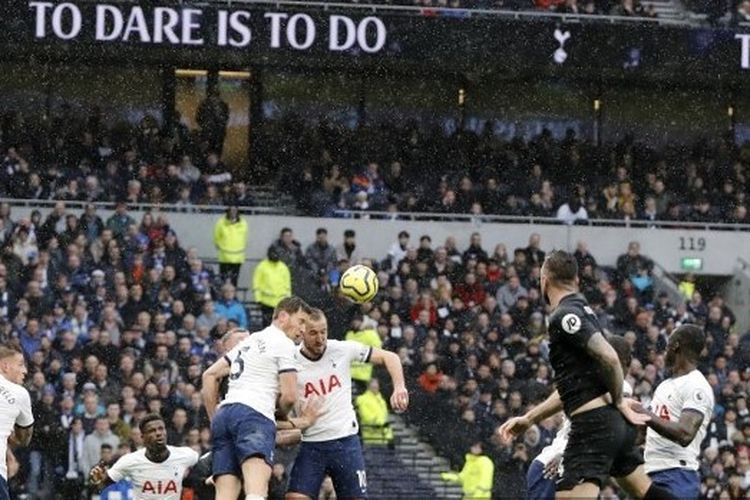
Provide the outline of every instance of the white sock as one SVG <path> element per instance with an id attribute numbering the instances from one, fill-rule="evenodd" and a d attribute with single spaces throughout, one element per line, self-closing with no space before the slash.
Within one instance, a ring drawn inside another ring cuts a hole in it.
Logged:
<path id="1" fill-rule="evenodd" d="M 266 498 L 266 497 L 259 495 L 246 495 L 245 498 L 245 500 L 265 500 Z"/>

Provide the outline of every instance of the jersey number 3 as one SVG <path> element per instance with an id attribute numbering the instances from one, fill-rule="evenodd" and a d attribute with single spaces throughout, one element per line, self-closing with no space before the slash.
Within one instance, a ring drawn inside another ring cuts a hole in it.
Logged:
<path id="1" fill-rule="evenodd" d="M 244 360 L 242 357 L 242 352 L 239 352 L 236 357 L 231 366 L 230 371 L 229 380 L 237 380 L 241 375 L 244 370 Z"/>

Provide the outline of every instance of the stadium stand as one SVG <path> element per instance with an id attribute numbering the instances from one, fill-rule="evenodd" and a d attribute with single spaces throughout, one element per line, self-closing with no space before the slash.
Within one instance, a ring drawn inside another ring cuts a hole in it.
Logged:
<path id="1" fill-rule="evenodd" d="M 137 126 L 103 127 L 97 109 L 87 117 L 67 117 L 64 108 L 44 125 L 15 113 L 6 114 L 1 127 L 0 197 L 36 200 L 58 200 L 94 203 L 124 201 L 132 205 L 173 203 L 186 212 L 196 205 L 249 207 L 261 204 L 272 212 L 322 216 L 365 215 L 370 212 L 424 212 L 458 214 L 551 217 L 573 224 L 593 219 L 749 223 L 746 195 L 748 145 L 736 146 L 728 137 L 656 150 L 627 135 L 614 145 L 597 146 L 569 131 L 565 138 L 556 141 L 548 130 L 530 140 L 497 137 L 489 121 L 483 131 L 450 134 L 409 125 L 399 127 L 384 125 L 351 129 L 328 122 L 305 124 L 290 117 L 268 124 L 258 153 L 259 171 L 279 172 L 267 180 L 276 188 L 251 188 L 247 178 L 237 178 L 198 135 L 179 124 L 161 134 L 154 133 L 148 116 Z M 427 168 L 436 175 L 416 183 L 415 173 Z"/>
<path id="2" fill-rule="evenodd" d="M 137 223 L 124 206 L 103 221 L 94 210 L 75 216 L 60 202 L 45 218 L 15 219 L 8 203 L 2 207 L 4 245 L 0 260 L 0 341 L 18 344 L 28 355 L 30 370 L 28 384 L 38 421 L 63 424 L 42 426 L 29 451 L 19 456 L 21 471 L 14 481 L 14 489 L 36 498 L 50 498 L 50 492 L 80 491 L 86 474 L 81 461 L 71 460 L 71 428 L 76 416 L 82 419 L 84 433 L 92 433 L 98 415 L 107 415 L 110 429 L 90 438 L 90 461 L 97 462 L 97 440 L 109 439 L 117 455 L 141 442 L 135 423 L 147 411 L 160 410 L 169 422 L 169 443 L 189 445 L 206 452 L 209 442 L 207 422 L 198 392 L 201 370 L 222 353 L 213 342 L 234 323 L 222 315 L 229 311 L 216 270 L 170 228 L 168 216 L 144 216 Z M 460 468 L 472 442 L 485 441 L 485 453 L 495 462 L 494 489 L 496 497 L 522 495 L 524 467 L 553 436 L 557 423 L 551 420 L 531 430 L 510 447 L 501 446 L 493 432 L 502 422 L 543 398 L 550 388 L 550 369 L 543 360 L 545 326 L 538 279 L 546 242 L 531 238 L 529 246 L 503 253 L 493 252 L 478 238 L 466 249 L 422 239 L 419 249 L 394 245 L 391 254 L 370 256 L 380 271 L 382 290 L 374 302 L 359 309 L 333 298 L 339 267 L 315 273 L 293 240 L 282 254 L 296 285 L 314 291 L 310 299 L 332 311 L 330 320 L 347 328 L 374 329 L 385 347 L 398 353 L 405 365 L 413 402 L 402 423 L 395 419 L 394 451 L 379 443 L 368 446 L 373 491 L 419 491 L 437 497 L 456 490 L 439 490 L 439 469 Z M 578 252 L 583 290 L 603 324 L 632 343 L 635 357 L 628 376 L 638 396 L 645 402 L 663 376 L 665 337 L 681 322 L 704 324 L 712 342 L 701 367 L 714 388 L 718 404 L 704 450 L 702 470 L 705 491 L 744 491 L 750 466 L 747 444 L 750 422 L 747 401 L 749 337 L 734 329 L 734 314 L 719 296 L 703 299 L 699 291 L 677 304 L 656 289 L 652 262 L 634 243 L 611 266 L 603 266 L 582 246 Z M 261 324 L 260 310 L 245 300 L 251 328 Z M 417 449 L 414 432 L 448 462 Z"/>

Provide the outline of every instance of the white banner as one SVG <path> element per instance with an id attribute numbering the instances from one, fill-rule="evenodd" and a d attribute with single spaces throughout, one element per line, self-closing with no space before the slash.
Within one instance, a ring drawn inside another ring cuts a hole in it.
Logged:
<path id="1" fill-rule="evenodd" d="M 338 52 L 352 50 L 375 54 L 385 47 L 387 36 L 386 26 L 380 18 L 373 16 L 357 19 L 342 15 L 330 15 L 326 17 L 314 17 L 307 13 L 265 12 L 241 10 L 161 7 L 146 8 L 135 5 L 98 4 L 84 8 L 69 2 L 57 3 L 31 0 L 28 4 L 34 18 L 34 38 L 39 39 L 54 39 L 72 41 L 82 39 L 104 43 L 130 43 L 184 46 L 209 46 L 245 48 L 259 42 L 273 49 L 286 48 L 302 51 L 308 50 L 317 45 L 330 51 Z"/>

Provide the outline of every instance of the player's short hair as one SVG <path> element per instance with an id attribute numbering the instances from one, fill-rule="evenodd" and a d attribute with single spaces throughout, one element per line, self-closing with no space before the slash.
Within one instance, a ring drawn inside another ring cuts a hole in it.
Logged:
<path id="1" fill-rule="evenodd" d="M 693 324 L 684 324 L 675 329 L 671 335 L 675 340 L 679 341 L 680 348 L 684 350 L 685 354 L 694 360 L 697 360 L 705 347 L 706 338 L 702 328 Z"/>
<path id="2" fill-rule="evenodd" d="M 622 336 L 616 335 L 610 335 L 607 339 L 616 352 L 624 371 L 631 364 L 632 358 L 632 349 L 629 343 Z"/>
<path id="3" fill-rule="evenodd" d="M 150 413 L 143 418 L 139 423 L 139 429 L 141 433 L 145 433 L 146 426 L 150 423 L 155 421 L 159 421 L 164 422 L 164 419 L 158 414 L 154 413 Z"/>
<path id="4" fill-rule="evenodd" d="M 19 354 L 23 355 L 21 350 L 15 346 L 9 345 L 0 345 L 0 360 L 15 356 Z"/>
<path id="5" fill-rule="evenodd" d="M 302 298 L 295 296 L 291 296 L 283 299 L 278 303 L 274 310 L 273 319 L 277 318 L 281 312 L 285 312 L 291 315 L 301 311 L 309 315 L 312 309 Z"/>
<path id="6" fill-rule="evenodd" d="M 227 331 L 227 332 L 223 334 L 220 340 L 222 344 L 226 343 L 234 334 L 241 333 L 248 333 L 249 335 L 249 331 L 243 328 L 232 328 Z"/>
<path id="7" fill-rule="evenodd" d="M 577 262 L 573 255 L 567 252 L 560 250 L 554 250 L 546 257 L 544 265 L 549 279 L 559 283 L 573 283 L 578 275 L 578 267 Z"/>
<path id="8" fill-rule="evenodd" d="M 321 309 L 317 308 L 311 308 L 309 312 L 309 316 L 310 320 L 314 321 L 318 321 L 322 319 L 325 319 L 325 315 L 323 311 Z"/>

